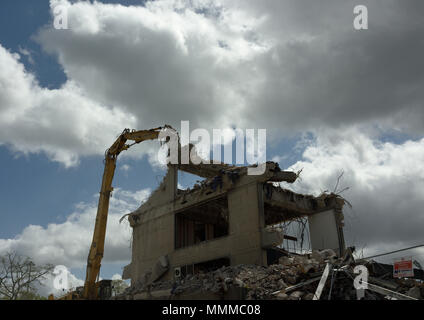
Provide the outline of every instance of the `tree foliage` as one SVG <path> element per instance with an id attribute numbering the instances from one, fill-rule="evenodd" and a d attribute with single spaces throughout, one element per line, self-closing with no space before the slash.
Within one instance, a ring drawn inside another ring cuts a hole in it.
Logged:
<path id="1" fill-rule="evenodd" d="M 0 257 L 0 298 L 9 300 L 28 299 L 35 299 L 42 298 L 36 294 L 36 284 L 42 285 L 41 282 L 45 277 L 48 274 L 53 271 L 54 265 L 36 265 L 30 258 L 19 255 L 15 252 L 9 252 Z"/>

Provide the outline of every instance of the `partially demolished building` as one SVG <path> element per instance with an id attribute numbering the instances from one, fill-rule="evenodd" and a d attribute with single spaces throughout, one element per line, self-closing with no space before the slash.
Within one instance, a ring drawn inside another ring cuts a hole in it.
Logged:
<path id="1" fill-rule="evenodd" d="M 131 279 L 132 284 L 139 282 L 150 283 L 158 279 L 171 280 L 202 271 L 209 271 L 220 267 L 245 264 L 263 266 L 267 266 L 277 262 L 282 255 L 280 245 L 284 239 L 294 239 L 289 235 L 285 235 L 274 225 L 301 217 L 307 217 L 309 226 L 311 249 L 332 249 L 341 256 L 345 249 L 343 233 L 343 199 L 333 194 L 324 194 L 320 197 L 298 194 L 280 187 L 277 183 L 284 181 L 292 184 L 298 177 L 294 172 L 281 171 L 277 163 L 268 162 L 263 175 L 247 175 L 248 168 L 223 164 L 169 165 L 167 173 L 159 187 L 142 206 L 129 215 L 128 219 L 133 230 L 132 262 L 124 268 L 123 279 Z M 202 177 L 205 180 L 188 190 L 178 189 L 178 170 Z"/>

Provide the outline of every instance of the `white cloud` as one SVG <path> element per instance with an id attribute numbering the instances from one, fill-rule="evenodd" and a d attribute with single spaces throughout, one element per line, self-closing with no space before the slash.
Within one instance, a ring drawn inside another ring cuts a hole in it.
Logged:
<path id="1" fill-rule="evenodd" d="M 111 279 L 112 280 L 122 280 L 122 276 L 119 274 L 114 274 Z"/>
<path id="2" fill-rule="evenodd" d="M 35 65 L 33 64 L 35 63 L 31 53 L 28 49 L 20 47 L 19 46 L 19 51 L 22 55 L 26 57 L 28 61 L 31 65 Z"/>
<path id="3" fill-rule="evenodd" d="M 123 164 L 121 167 L 121 170 L 125 172 L 128 172 L 131 168 L 132 167 L 127 164 Z"/>
<path id="4" fill-rule="evenodd" d="M 116 105 L 137 117 L 137 124 L 139 128 L 149 127 L 153 124 L 178 124 L 185 117 L 201 127 L 228 126 L 237 121 L 236 113 L 243 107 L 243 93 L 233 80 L 240 83 L 248 81 L 240 70 L 251 69 L 245 63 L 265 49 L 246 37 L 246 33 L 241 26 L 252 27 L 256 23 L 253 19 L 238 21 L 231 17 L 220 18 L 195 12 L 203 5 L 199 2 L 175 1 L 155 1 L 146 3 L 146 7 L 127 7 L 119 5 L 109 5 L 98 3 L 76 2 L 69 7 L 69 30 L 63 33 L 48 27 L 38 35 L 38 40 L 47 51 L 58 55 L 60 61 L 68 77 L 79 84 L 87 95 L 100 102 Z"/>
<path id="5" fill-rule="evenodd" d="M 307 146 L 303 154 L 303 158 L 288 169 L 296 171 L 303 169 L 301 179 L 289 187 L 301 192 L 312 193 L 316 195 L 326 190 L 333 192 L 335 187 L 338 176 L 344 171 L 344 174 L 337 189 L 341 191 L 345 186 L 350 188 L 341 194 L 354 206 L 352 211 L 345 205 L 345 233 L 349 244 L 356 245 L 358 249 L 365 247 L 365 255 L 388 251 L 422 243 L 422 229 L 424 225 L 424 139 L 413 141 L 409 140 L 400 144 L 388 143 L 383 143 L 376 139 L 371 139 L 369 134 L 354 128 L 347 128 L 342 131 L 326 130 L 317 134 L 315 141 Z"/>
<path id="6" fill-rule="evenodd" d="M 1 142 L 9 144 L 14 150 L 26 153 L 31 152 L 35 153 L 43 151 L 47 153 L 52 160 L 62 162 L 68 167 L 76 164 L 80 155 L 102 154 L 107 147 L 111 144 L 119 133 L 126 127 L 135 125 L 135 118 L 115 108 L 100 105 L 84 95 L 78 85 L 72 81 L 68 81 L 62 88 L 55 90 L 50 90 L 40 87 L 32 74 L 28 73 L 19 59 L 19 55 L 11 53 L 0 45 L 0 136 Z"/>
<path id="7" fill-rule="evenodd" d="M 265 39 L 269 49 L 252 60 L 260 80 L 253 90 L 246 91 L 246 97 L 249 102 L 245 110 L 244 121 L 254 123 L 256 127 L 279 128 L 288 131 L 308 131 L 322 127 L 335 127 L 354 124 L 380 124 L 387 129 L 393 127 L 422 135 L 424 115 L 422 104 L 423 68 L 419 62 L 424 52 L 424 42 L 419 39 L 424 26 L 416 24 L 424 7 L 423 1 L 411 1 L 407 3 L 391 0 L 384 2 L 365 0 L 360 4 L 366 5 L 371 13 L 369 29 L 364 32 L 356 32 L 353 28 L 353 9 L 356 4 L 354 0 L 342 1 L 327 0 L 311 3 L 303 1 L 286 0 L 280 1 L 231 0 L 223 2 L 228 10 L 242 10 L 246 16 L 264 17 L 263 22 L 255 26 L 255 32 Z"/>
<path id="8" fill-rule="evenodd" d="M 56 55 L 68 81 L 58 91 L 41 88 L 19 61 L 18 56 L 0 47 L 0 141 L 22 152 L 46 152 L 51 159 L 70 165 L 78 163 L 79 156 L 102 154 L 125 127 L 144 129 L 168 123 L 178 128 L 180 120 L 189 120 L 193 126 L 210 129 L 234 127 L 278 129 L 288 135 L 314 130 L 319 127 L 335 127 L 346 124 L 378 124 L 386 128 L 395 126 L 401 130 L 422 133 L 422 70 L 419 63 L 424 51 L 419 31 L 412 22 L 422 3 L 404 5 L 392 0 L 383 6 L 365 1 L 373 13 L 373 26 L 365 34 L 352 31 L 353 1 L 335 3 L 331 1 L 313 5 L 292 1 L 173 1 L 169 0 L 149 1 L 143 6 L 128 6 L 79 1 L 51 0 L 51 7 L 61 3 L 68 7 L 69 30 L 55 30 L 50 23 L 37 34 L 37 40 L 47 52 Z M 143 145 L 141 154 L 147 154 L 151 162 L 156 162 L 156 149 Z"/>
<path id="9" fill-rule="evenodd" d="M 91 203 L 79 203 L 73 213 L 68 216 L 65 222 L 57 224 L 50 224 L 46 227 L 31 225 L 27 227 L 13 239 L 0 239 L 0 254 L 13 250 L 23 255 L 31 257 L 35 262 L 40 264 L 49 263 L 56 265 L 63 265 L 69 268 L 80 268 L 86 265 L 86 261 L 92 238 L 97 209 L 97 195 Z M 125 219 L 120 225 L 119 220 L 123 215 L 133 211 L 144 201 L 148 198 L 151 190 L 145 189 L 134 192 L 119 189 L 115 189 L 111 198 L 108 219 L 105 248 L 104 262 L 128 262 L 131 258 L 130 242 L 131 238 L 131 229 Z"/>

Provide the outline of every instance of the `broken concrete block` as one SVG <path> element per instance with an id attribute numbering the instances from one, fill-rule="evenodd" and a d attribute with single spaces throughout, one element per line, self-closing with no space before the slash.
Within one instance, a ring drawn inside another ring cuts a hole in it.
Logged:
<path id="1" fill-rule="evenodd" d="M 270 178 L 269 181 L 278 182 L 287 181 L 285 182 L 291 183 L 295 182 L 298 176 L 297 175 L 295 172 L 281 171 L 274 173 L 273 177 Z"/>
<path id="2" fill-rule="evenodd" d="M 337 255 L 334 250 L 330 249 L 323 249 L 325 250 L 321 250 L 319 253 L 323 258 L 325 260 L 332 259 L 337 257 Z"/>
<path id="3" fill-rule="evenodd" d="M 294 259 L 295 258 L 291 257 L 284 256 L 279 258 L 279 264 L 284 265 L 289 265 L 293 264 L 294 260 Z"/>
<path id="4" fill-rule="evenodd" d="M 228 287 L 226 283 L 224 281 L 221 285 L 222 290 L 225 292 L 229 291 L 228 290 Z"/>
<path id="5" fill-rule="evenodd" d="M 287 275 L 286 280 L 289 284 L 293 285 L 297 283 L 297 277 L 295 276 L 288 276 Z"/>
<path id="6" fill-rule="evenodd" d="M 241 280 L 239 278 L 235 278 L 234 280 L 234 284 L 240 287 L 245 287 L 245 283 Z"/>
<path id="7" fill-rule="evenodd" d="M 285 280 L 281 279 L 278 281 L 278 285 L 279 289 L 284 289 L 288 287 L 288 285 L 283 281 Z"/>
<path id="8" fill-rule="evenodd" d="M 150 278 L 148 282 L 151 283 L 157 280 L 169 270 L 169 264 L 167 256 L 161 256 L 158 260 L 153 269 L 153 271 Z"/>
<path id="9" fill-rule="evenodd" d="M 302 272 L 305 273 L 315 272 L 316 270 L 316 266 L 313 264 L 308 263 L 308 264 L 303 265 L 302 268 Z"/>
<path id="10" fill-rule="evenodd" d="M 295 256 L 294 259 L 294 263 L 297 264 L 303 265 L 306 264 L 308 259 L 304 256 Z"/>
<path id="11" fill-rule="evenodd" d="M 138 291 L 139 290 L 145 287 L 149 282 L 151 278 L 151 274 L 152 274 L 149 270 L 149 272 L 144 273 L 140 279 L 136 282 L 135 287 Z"/>
<path id="12" fill-rule="evenodd" d="M 323 264 L 324 261 L 320 262 L 320 261 L 313 258 L 311 258 L 310 261 L 310 263 L 315 265 L 317 266 L 321 264 Z"/>
<path id="13" fill-rule="evenodd" d="M 132 264 L 128 264 L 130 265 L 125 266 L 123 271 L 122 278 L 124 280 L 131 279 L 132 273 Z"/>
<path id="14" fill-rule="evenodd" d="M 321 264 L 324 263 L 324 258 L 322 254 L 317 250 L 313 250 L 311 256 L 311 258 L 315 260 L 316 261 Z"/>
<path id="15" fill-rule="evenodd" d="M 151 298 L 156 299 L 168 299 L 171 295 L 171 290 L 169 289 L 165 290 L 158 290 L 150 292 Z"/>
<path id="16" fill-rule="evenodd" d="M 279 228 L 269 229 L 271 228 L 264 228 L 261 233 L 262 238 L 261 242 L 263 248 L 270 248 L 278 246 L 283 243 L 284 239 L 284 235 L 281 229 Z"/>
<path id="17" fill-rule="evenodd" d="M 289 300 L 300 300 L 304 294 L 304 292 L 300 291 L 293 291 L 295 292 L 291 293 L 289 298 L 291 299 Z"/>
<path id="18" fill-rule="evenodd" d="M 142 292 L 144 293 L 135 294 L 132 300 L 145 300 L 149 298 L 148 294 L 146 292 Z"/>
<path id="19" fill-rule="evenodd" d="M 322 264 L 326 261 L 334 261 L 337 259 L 337 255 L 334 250 L 330 249 L 326 249 L 319 251 L 314 249 L 310 255 L 311 260 L 315 261 L 320 264 Z"/>
<path id="20" fill-rule="evenodd" d="M 406 295 L 407 295 L 413 298 L 418 299 L 422 299 L 421 292 L 420 293 L 420 288 L 418 287 L 413 287 L 409 289 L 406 293 Z"/>
<path id="21" fill-rule="evenodd" d="M 314 294 L 313 293 L 310 293 L 306 294 L 303 298 L 303 300 L 313 300 Z"/>
<path id="22" fill-rule="evenodd" d="M 283 293 L 281 293 L 281 292 L 277 294 L 276 297 L 277 300 L 288 300 L 289 296 L 287 294 Z"/>

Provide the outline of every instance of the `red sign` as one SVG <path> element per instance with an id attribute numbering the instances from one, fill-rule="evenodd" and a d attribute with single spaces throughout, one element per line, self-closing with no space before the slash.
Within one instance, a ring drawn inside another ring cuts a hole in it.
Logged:
<path id="1" fill-rule="evenodd" d="M 398 260 L 395 260 L 394 265 L 394 271 L 393 276 L 394 278 L 413 277 L 414 275 L 412 258 L 402 258 Z"/>

